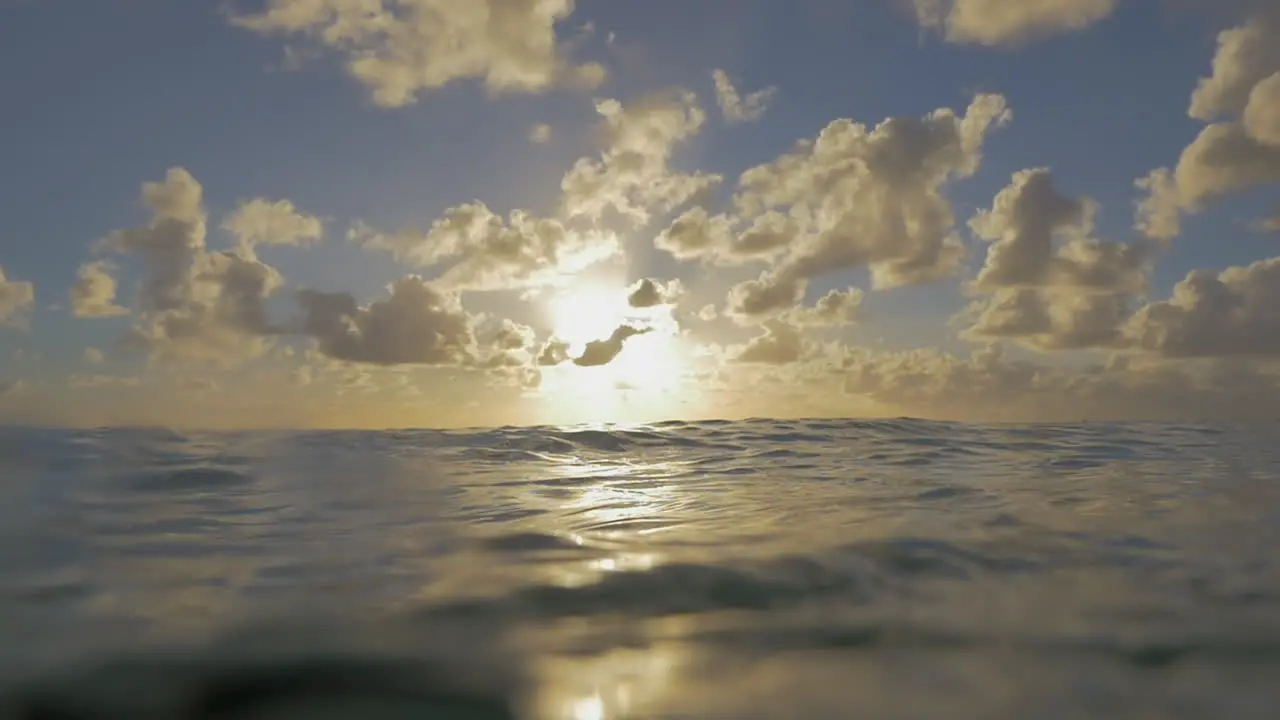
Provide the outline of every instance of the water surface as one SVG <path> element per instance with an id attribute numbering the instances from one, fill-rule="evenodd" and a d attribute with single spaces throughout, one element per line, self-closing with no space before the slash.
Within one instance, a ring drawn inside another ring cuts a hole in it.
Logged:
<path id="1" fill-rule="evenodd" d="M 126 717 L 819 718 L 1277 717 L 1280 706 L 1280 426 L 1129 424 L 986 426 L 911 421 L 759 421 L 662 424 L 636 428 L 203 434 L 153 430 L 0 430 L 0 673 L 12 717 Z"/>

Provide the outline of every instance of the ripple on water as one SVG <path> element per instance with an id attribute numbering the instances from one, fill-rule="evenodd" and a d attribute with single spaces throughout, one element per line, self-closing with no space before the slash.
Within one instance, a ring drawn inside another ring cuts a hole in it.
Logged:
<path id="1" fill-rule="evenodd" d="M 130 484 L 133 490 L 141 492 L 213 492 L 252 485 L 255 479 L 246 472 L 216 467 L 187 467 L 176 470 L 147 473 L 133 478 Z"/>

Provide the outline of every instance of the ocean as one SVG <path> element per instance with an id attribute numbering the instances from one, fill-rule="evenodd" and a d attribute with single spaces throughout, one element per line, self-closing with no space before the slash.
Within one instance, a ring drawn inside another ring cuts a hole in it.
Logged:
<path id="1" fill-rule="evenodd" d="M 461 431 L 195 433 L 143 429 L 0 429 L 0 717 L 71 720 L 82 718 L 564 718 L 1280 718 L 1280 425 L 1157 424 L 974 425 L 902 419 L 887 421 L 747 421 Z"/>

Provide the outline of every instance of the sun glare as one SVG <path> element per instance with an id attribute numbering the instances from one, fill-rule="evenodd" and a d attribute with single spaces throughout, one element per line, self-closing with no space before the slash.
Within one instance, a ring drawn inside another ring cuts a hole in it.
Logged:
<path id="1" fill-rule="evenodd" d="M 629 307 L 626 290 L 602 287 L 586 287 L 562 292 L 550 301 L 550 318 L 554 337 L 569 344 L 570 357 L 580 357 L 589 342 L 606 340 L 620 327 L 626 325 L 646 332 L 627 338 L 620 354 L 607 364 L 595 367 L 564 367 L 567 384 L 574 388 L 595 392 L 606 388 L 622 391 L 636 391 L 649 394 L 667 389 L 679 382 L 684 368 L 677 324 L 672 316 L 671 307 L 635 308 Z"/>

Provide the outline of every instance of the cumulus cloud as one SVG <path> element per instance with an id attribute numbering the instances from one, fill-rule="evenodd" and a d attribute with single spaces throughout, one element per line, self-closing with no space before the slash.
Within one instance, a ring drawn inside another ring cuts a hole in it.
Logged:
<path id="1" fill-rule="evenodd" d="M 304 36 L 344 57 L 348 73 L 370 89 L 375 104 L 393 108 L 413 103 L 423 93 L 462 79 L 481 79 L 491 92 L 537 92 L 564 85 L 594 87 L 602 81 L 606 72 L 600 64 L 571 62 L 557 34 L 557 24 L 571 16 L 575 0 L 269 0 L 263 13 L 233 16 L 233 23 L 257 32 Z"/>
<path id="2" fill-rule="evenodd" d="M 800 223 L 789 216 L 773 210 L 765 211 L 749 221 L 724 213 L 710 215 L 704 207 L 693 207 L 684 212 L 655 237 L 655 246 L 680 260 L 699 260 L 713 265 L 733 266 L 770 261 L 783 254 L 800 233 Z"/>
<path id="3" fill-rule="evenodd" d="M 801 327 L 839 326 L 853 324 L 858 321 L 864 294 L 859 288 L 852 287 L 842 290 L 832 290 L 825 294 L 811 307 L 796 307 L 783 317 L 789 322 Z"/>
<path id="4" fill-rule="evenodd" d="M 146 271 L 137 297 L 138 319 L 128 339 L 158 357 L 228 363 L 264 352 L 279 329 L 268 320 L 265 301 L 284 283 L 277 270 L 240 251 L 209 251 L 206 246 L 207 215 L 203 205 L 203 187 L 184 168 L 171 168 L 163 181 L 143 183 L 142 195 L 153 216 L 146 225 L 112 233 L 101 244 L 108 250 L 142 259 Z M 94 281 L 100 290 L 107 286 L 100 278 Z"/>
<path id="5" fill-rule="evenodd" d="M 731 349 L 730 355 L 734 361 L 742 363 L 754 363 L 780 365 L 798 362 L 805 352 L 805 345 L 799 329 L 788 323 L 778 320 L 769 320 L 763 326 L 763 333 L 751 339 L 743 346 Z"/>
<path id="6" fill-rule="evenodd" d="M 389 235 L 378 234 L 362 226 L 355 228 L 354 237 L 369 248 L 388 251 L 401 261 L 423 268 L 448 266 L 439 282 L 450 288 L 474 290 L 498 290 L 534 286 L 552 281 L 564 275 L 575 273 L 619 252 L 617 237 L 608 232 L 571 230 L 559 220 L 535 217 L 521 210 L 513 211 L 505 220 L 479 201 L 447 209 L 425 234 L 407 231 Z"/>
<path id="7" fill-rule="evenodd" d="M 675 146 L 698 133 L 706 119 L 694 92 L 673 91 L 648 95 L 626 105 L 612 98 L 596 102 L 596 110 L 603 118 L 601 133 L 606 147 L 599 158 L 581 158 L 564 176 L 561 183 L 564 211 L 568 216 L 598 219 L 609 209 L 639 225 L 647 223 L 653 214 L 675 210 L 721 181 L 720 175 L 672 171 L 669 162 Z"/>
<path id="8" fill-rule="evenodd" d="M 732 124 L 755 121 L 761 118 L 777 94 L 776 87 L 769 87 L 741 95 L 729 76 L 723 70 L 715 69 L 712 74 L 718 104 L 725 121 Z"/>
<path id="9" fill-rule="evenodd" d="M 1127 336 L 1137 348 L 1172 357 L 1280 356 L 1280 313 L 1276 312 L 1280 297 L 1280 258 L 1270 258 L 1242 267 L 1232 267 L 1218 273 L 1207 270 L 1194 270 L 1176 285 L 1169 300 L 1151 303 L 1139 309 L 1125 328 Z"/>
<path id="10" fill-rule="evenodd" d="M 1192 95 L 1188 112 L 1191 117 L 1209 122 L 1222 117 L 1238 115 L 1244 112 L 1257 86 L 1267 78 L 1280 70 L 1280 48 L 1276 45 L 1277 21 L 1280 17 L 1274 12 L 1257 14 L 1240 26 L 1223 30 L 1217 37 L 1217 50 L 1213 60 L 1211 76 L 1201 79 Z"/>
<path id="11" fill-rule="evenodd" d="M 1205 205 L 1224 196 L 1253 187 L 1280 182 L 1280 48 L 1280 12 L 1273 9 L 1259 12 L 1240 26 L 1221 31 L 1210 77 L 1202 78 L 1193 93 L 1188 112 L 1191 117 L 1210 122 L 1183 151 L 1174 169 L 1158 168 L 1137 183 L 1146 195 L 1139 201 L 1136 227 L 1150 237 L 1171 238 L 1180 232 L 1180 218 L 1185 214 L 1200 211 Z"/>
<path id="12" fill-rule="evenodd" d="M 1122 324 L 1128 315 L 1130 299 L 1127 295 L 1118 293 L 1090 294 L 1062 288 L 1033 289 L 1029 288 L 1000 289 L 986 301 L 977 303 L 969 311 L 977 314 L 976 322 L 963 333 L 965 338 L 982 340 L 999 339 L 1015 340 L 1021 345 L 1042 352 L 1115 346 L 1119 342 Z"/>
<path id="13" fill-rule="evenodd" d="M 615 329 L 608 339 L 588 342 L 579 357 L 573 359 L 573 363 L 581 367 L 590 367 L 606 365 L 614 360 L 622 351 L 625 343 L 629 338 L 651 332 L 650 328 L 640 329 L 625 324 Z"/>
<path id="14" fill-rule="evenodd" d="M 731 293 L 731 312 L 746 317 L 758 317 L 782 311 L 800 300 L 810 279 L 863 266 L 870 270 L 873 288 L 884 288 L 928 282 L 956 273 L 965 250 L 955 230 L 951 205 L 941 191 L 950 180 L 970 176 L 979 166 L 983 142 L 989 131 L 1010 118 L 1003 96 L 979 95 L 962 116 L 941 108 L 921 118 L 891 118 L 872 128 L 847 120 L 832 121 L 815 140 L 801 142 L 794 151 L 743 173 L 735 201 L 739 215 L 758 221 L 764 217 L 767 230 L 750 246 L 752 250 L 782 244 L 777 230 L 796 228 L 778 264 L 756 279 L 739 285 Z"/>
<path id="15" fill-rule="evenodd" d="M 536 339 L 536 335 L 533 328 L 505 318 L 500 321 L 500 326 L 491 339 L 492 344 L 496 347 L 503 350 L 524 350 L 534 346 Z"/>
<path id="16" fill-rule="evenodd" d="M 632 288 L 627 299 L 629 307 L 641 309 L 674 303 L 683 294 L 683 286 L 677 278 L 665 283 L 657 282 L 648 278 L 644 278 L 636 283 Z"/>
<path id="17" fill-rule="evenodd" d="M 917 19 L 923 27 L 941 30 L 949 42 L 1011 47 L 1086 28 L 1110 16 L 1115 10 L 1117 0 L 1002 0 L 914 0 Z"/>
<path id="18" fill-rule="evenodd" d="M 69 294 L 73 316 L 78 317 L 108 317 L 128 314 L 128 310 L 116 304 L 117 290 L 117 282 L 114 276 L 112 267 L 104 261 L 85 263 L 78 269 L 76 281 L 70 289 Z"/>
<path id="19" fill-rule="evenodd" d="M 553 339 L 545 343 L 539 352 L 535 361 L 538 366 L 553 366 L 561 364 L 569 360 L 569 352 L 570 344 L 566 342 Z"/>
<path id="20" fill-rule="evenodd" d="M 271 201 L 258 198 L 240 204 L 234 212 L 224 220 L 221 227 L 234 236 L 240 249 L 250 255 L 254 245 L 299 245 L 317 241 L 322 237 L 323 226 L 319 218 L 300 211 L 288 200 Z"/>
<path id="21" fill-rule="evenodd" d="M 1090 198 L 1071 198 L 1058 193 L 1049 169 L 1036 168 L 1015 172 L 1010 184 L 998 193 L 991 209 L 982 211 L 969 224 L 977 236 L 991 242 L 985 262 L 974 284 L 980 290 L 1056 287 L 1102 292 L 1141 292 L 1146 286 L 1146 271 L 1152 250 L 1146 245 L 1103 242 L 1092 238 L 1097 203 Z"/>
<path id="22" fill-rule="evenodd" d="M 1104 362 L 1083 366 L 1051 365 L 1010 358 L 999 344 L 982 347 L 966 358 L 931 348 L 886 353 L 864 348 L 844 348 L 826 365 L 801 366 L 807 371 L 823 373 L 841 383 L 847 395 L 871 400 L 879 406 L 878 414 L 905 414 L 913 416 L 1011 421 L 1078 421 L 1082 419 L 1137 419 L 1274 417 L 1275 403 L 1280 400 L 1280 376 L 1258 364 L 1233 360 L 1173 361 L 1156 358 L 1142 359 L 1113 355 Z"/>
<path id="23" fill-rule="evenodd" d="M 34 305 L 35 299 L 35 289 L 33 283 L 26 281 L 16 281 L 7 279 L 1 266 L 0 269 L 0 325 L 7 324 L 25 325 L 26 315 Z"/>
<path id="24" fill-rule="evenodd" d="M 302 332 L 315 340 L 320 353 L 332 359 L 378 365 L 448 365 L 465 364 L 475 357 L 474 318 L 464 311 L 457 296 L 443 291 L 418 276 L 408 275 L 390 285 L 388 296 L 363 307 L 359 306 L 354 297 L 346 292 L 329 293 L 303 289 L 296 294 L 304 313 Z"/>
<path id="25" fill-rule="evenodd" d="M 1130 296 L 1144 291 L 1154 248 L 1148 245 L 1105 242 L 1092 238 L 1097 203 L 1089 198 L 1071 198 L 1058 193 L 1050 170 L 1036 168 L 1015 172 L 1010 184 L 998 193 L 990 209 L 982 211 L 969 223 L 977 236 L 992 243 L 972 288 L 989 296 L 968 309 L 977 319 L 964 335 L 973 339 L 1007 338 L 1041 351 L 1110 346 L 1119 340 L 1120 326 L 1128 315 Z"/>

